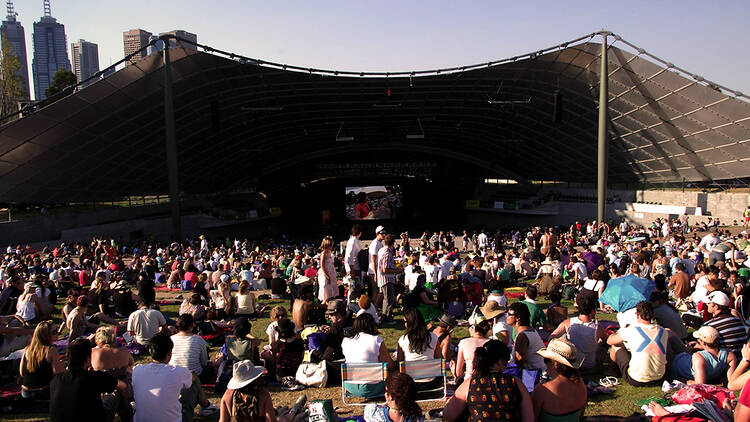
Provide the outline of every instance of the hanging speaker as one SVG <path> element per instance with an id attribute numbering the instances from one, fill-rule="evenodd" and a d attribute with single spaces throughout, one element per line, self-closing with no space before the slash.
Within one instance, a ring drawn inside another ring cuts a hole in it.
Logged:
<path id="1" fill-rule="evenodd" d="M 218 100 L 214 100 L 210 102 L 211 124 L 212 130 L 218 132 L 222 128 L 220 127 L 221 121 L 220 112 L 220 108 Z"/>
<path id="2" fill-rule="evenodd" d="M 563 105 L 563 98 L 562 93 L 558 90 L 556 90 L 553 95 L 553 123 L 557 124 L 561 122 Z"/>

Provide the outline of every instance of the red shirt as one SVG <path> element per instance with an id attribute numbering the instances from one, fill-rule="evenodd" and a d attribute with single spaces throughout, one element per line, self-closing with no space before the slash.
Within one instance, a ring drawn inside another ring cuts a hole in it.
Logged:
<path id="1" fill-rule="evenodd" d="M 310 267 L 305 270 L 304 275 L 306 277 L 313 279 L 316 277 L 317 277 L 318 270 L 314 267 Z"/>
<path id="2" fill-rule="evenodd" d="M 370 214 L 371 210 L 369 203 L 365 202 L 361 202 L 363 203 L 357 203 L 355 207 L 355 218 L 361 219 L 365 218 Z"/>

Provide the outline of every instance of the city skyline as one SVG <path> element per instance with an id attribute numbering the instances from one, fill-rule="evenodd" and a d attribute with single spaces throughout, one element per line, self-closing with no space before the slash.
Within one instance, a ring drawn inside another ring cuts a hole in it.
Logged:
<path id="1" fill-rule="evenodd" d="M 70 59 L 72 67 L 72 71 L 76 76 L 77 82 L 83 82 L 95 74 L 100 71 L 99 63 L 98 44 L 81 39 L 76 42 L 71 44 Z M 96 82 L 96 78 L 84 83 L 84 87 Z"/>
<path id="2" fill-rule="evenodd" d="M 741 20 L 750 10 L 750 5 L 740 1 L 728 1 L 708 10 L 698 1 L 685 1 L 677 8 L 651 2 L 637 1 L 621 4 L 595 6 L 580 4 L 562 5 L 552 2 L 508 6 L 498 2 L 478 1 L 468 6 L 448 3 L 418 2 L 406 4 L 391 1 L 370 5 L 334 1 L 321 5 L 292 1 L 282 8 L 266 4 L 249 4 L 235 0 L 227 0 L 213 8 L 193 0 L 153 2 L 134 0 L 125 8 L 116 8 L 107 3 L 88 0 L 52 2 L 53 14 L 65 26 L 70 40 L 83 38 L 99 44 L 101 68 L 105 68 L 124 57 L 122 33 L 137 27 L 155 33 L 179 28 L 200 35 L 202 43 L 251 57 L 308 67 L 362 71 L 384 71 L 417 70 L 477 63 L 531 52 L 604 28 L 612 31 L 657 56 L 722 85 L 746 93 L 750 92 L 750 82 L 742 70 L 750 63 L 748 55 L 738 53 L 729 40 L 749 38 L 750 30 Z M 26 23 L 38 21 L 43 12 L 42 0 L 30 0 L 16 5 L 19 21 Z M 28 29 L 25 34 L 29 45 L 31 35 Z"/>
<path id="3" fill-rule="evenodd" d="M 71 71 L 70 59 L 67 49 L 67 37 L 64 24 L 60 23 L 51 14 L 51 10 L 49 6 L 49 0 L 44 0 L 44 16 L 33 23 L 32 44 L 32 75 L 35 95 L 34 100 L 42 100 L 47 97 L 46 92 L 53 82 L 54 74 L 60 69 Z"/>

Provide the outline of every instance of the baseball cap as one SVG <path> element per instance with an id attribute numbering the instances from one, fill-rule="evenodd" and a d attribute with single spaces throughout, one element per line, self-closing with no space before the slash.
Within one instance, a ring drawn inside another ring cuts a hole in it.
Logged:
<path id="1" fill-rule="evenodd" d="M 709 303 L 713 303 L 719 306 L 726 307 L 730 306 L 730 300 L 728 296 L 724 292 L 718 291 L 714 291 L 708 294 L 703 302 L 708 304 Z"/>
<path id="2" fill-rule="evenodd" d="M 716 343 L 718 340 L 720 335 L 718 331 L 713 327 L 704 325 L 698 330 L 693 333 L 693 338 L 700 339 L 707 343 L 712 344 Z"/>
<path id="3" fill-rule="evenodd" d="M 380 225 L 375 229 L 375 233 L 378 234 L 385 231 L 385 227 L 381 225 Z"/>

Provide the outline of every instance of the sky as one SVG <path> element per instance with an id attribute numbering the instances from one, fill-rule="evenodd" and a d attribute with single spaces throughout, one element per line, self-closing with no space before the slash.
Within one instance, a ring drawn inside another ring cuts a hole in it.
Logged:
<path id="1" fill-rule="evenodd" d="M 199 43 L 255 58 L 307 67 L 360 71 L 406 71 L 458 66 L 515 56 L 555 45 L 601 29 L 610 30 L 658 57 L 728 88 L 750 94 L 750 47 L 750 26 L 745 22 L 750 13 L 750 0 L 693 1 L 568 1 L 456 1 L 428 0 L 335 1 L 161 0 L 51 0 L 52 16 L 65 25 L 70 55 L 70 43 L 82 39 L 99 44 L 100 67 L 104 68 L 124 57 L 122 32 L 138 27 L 154 33 L 180 29 L 198 34 Z M 31 73 L 33 23 L 43 15 L 43 0 L 14 0 L 15 10 L 26 31 L 29 68 Z"/>

